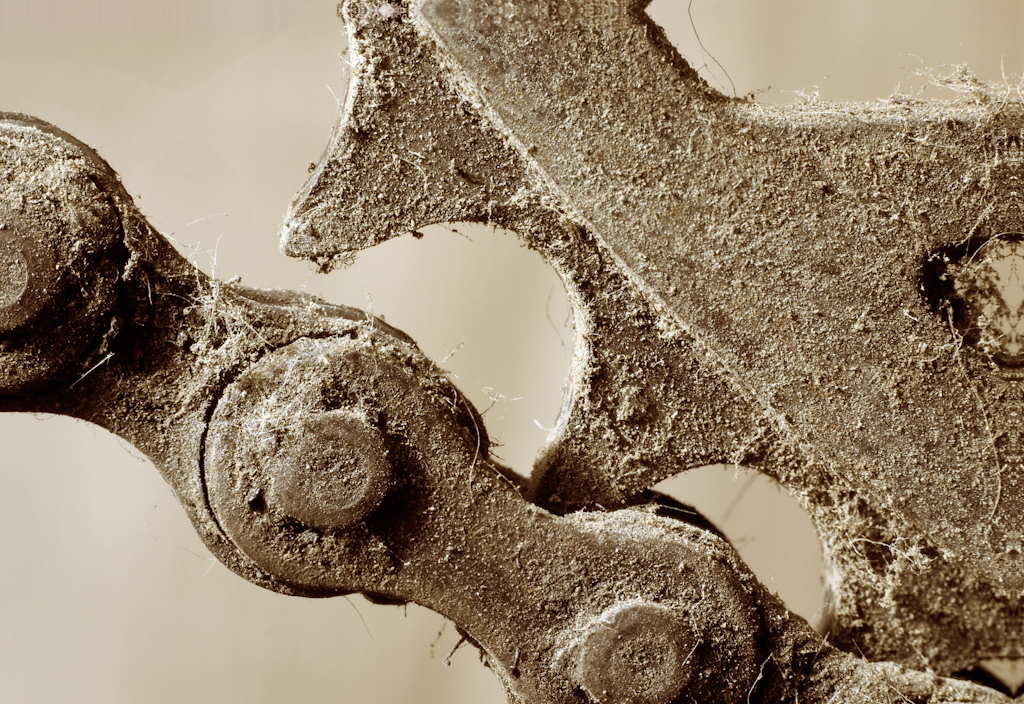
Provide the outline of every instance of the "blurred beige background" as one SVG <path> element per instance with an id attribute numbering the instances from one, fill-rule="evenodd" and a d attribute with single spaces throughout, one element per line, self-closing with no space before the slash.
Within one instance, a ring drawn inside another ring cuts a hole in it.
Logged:
<path id="1" fill-rule="evenodd" d="M 278 253 L 276 232 L 288 202 L 325 145 L 346 87 L 344 31 L 331 0 L 0 0 L 0 110 L 27 112 L 55 123 L 95 147 L 119 172 L 143 211 L 203 270 L 254 285 L 302 289 L 373 311 L 413 336 L 428 355 L 443 362 L 481 410 L 506 462 L 525 474 L 559 409 L 571 333 L 562 285 L 536 254 L 520 248 L 513 235 L 484 228 L 432 228 L 422 241 L 404 237 L 362 255 L 352 268 L 323 277 Z M 69 419 L 3 416 L 0 427 L 0 703 L 151 703 L 503 702 L 499 686 L 469 647 L 456 652 L 448 669 L 441 661 L 457 640 L 453 627 L 423 609 L 372 606 L 357 597 L 319 601 L 283 597 L 247 584 L 211 559 L 150 463 L 107 432 Z M 649 10 L 685 54 L 721 89 L 779 103 L 817 92 L 826 100 L 870 100 L 900 90 L 917 94 L 924 83 L 913 74 L 927 67 L 966 61 L 987 81 L 1022 70 L 1020 3 L 1012 2 L 756 0 L 693 0 L 691 25 L 686 0 L 657 0 Z M 798 612 L 811 618 L 818 607 L 820 553 L 813 531 L 792 500 L 765 481 L 722 468 L 708 468 L 665 483 L 663 488 L 700 507 L 727 532 L 753 567 Z M 943 95 L 928 87 L 923 97 Z"/>

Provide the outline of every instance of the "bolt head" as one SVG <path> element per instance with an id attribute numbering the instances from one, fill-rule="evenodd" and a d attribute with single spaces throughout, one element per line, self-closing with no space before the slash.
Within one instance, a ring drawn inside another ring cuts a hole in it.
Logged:
<path id="1" fill-rule="evenodd" d="M 29 266 L 28 261 L 23 252 L 9 241 L 0 241 L 0 309 L 7 310 L 20 301 L 28 290 L 29 278 Z"/>
<path id="2" fill-rule="evenodd" d="M 0 334 L 16 330 L 32 320 L 47 307 L 53 297 L 61 292 L 56 278 L 56 270 L 52 255 L 39 243 L 21 236 L 13 229 L 0 230 Z"/>
<path id="3" fill-rule="evenodd" d="M 379 506 L 391 485 L 392 475 L 380 431 L 357 413 L 339 410 L 302 416 L 293 435 L 294 441 L 285 443 L 271 470 L 272 483 L 267 501 L 304 525 L 323 531 L 339 531 L 361 522 Z"/>
<path id="4" fill-rule="evenodd" d="M 0 196 L 0 395 L 28 395 L 46 391 L 91 369 L 117 333 L 121 301 L 123 268 L 127 254 L 121 216 L 114 191 L 123 192 L 114 173 L 95 153 L 66 133 L 32 118 L 2 114 L 0 120 L 0 170 L 14 175 Z"/>
<path id="5" fill-rule="evenodd" d="M 578 662 L 579 682 L 590 696 L 601 704 L 669 704 L 677 699 L 690 682 L 696 641 L 692 632 L 676 611 L 655 603 L 633 602 L 615 606 L 603 613 L 591 623 L 584 637 Z"/>
<path id="6" fill-rule="evenodd" d="M 226 388 L 210 420 L 204 450 L 203 477 L 208 503 L 218 527 L 244 556 L 280 584 L 320 595 L 380 590 L 364 580 L 366 570 L 391 570 L 393 555 L 384 551 L 374 525 L 365 530 L 368 519 L 387 521 L 382 503 L 395 489 L 399 458 L 390 453 L 404 447 L 400 429 L 396 428 L 395 447 L 387 430 L 395 406 L 405 412 L 409 373 L 405 364 L 393 366 L 363 339 L 342 336 L 323 339 L 302 338 L 263 357 L 244 371 Z"/>

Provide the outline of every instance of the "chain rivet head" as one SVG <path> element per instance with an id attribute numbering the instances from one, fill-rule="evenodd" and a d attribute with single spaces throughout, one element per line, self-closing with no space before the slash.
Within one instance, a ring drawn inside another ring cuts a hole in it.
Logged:
<path id="1" fill-rule="evenodd" d="M 672 609 L 654 603 L 632 602 L 611 607 L 591 623 L 583 639 L 578 662 L 579 682 L 589 695 L 600 704 L 671 704 L 685 690 L 691 678 L 695 640 L 690 628 Z"/>
<path id="2" fill-rule="evenodd" d="M 51 256 L 30 239 L 21 237 L 11 230 L 5 229 L 0 232 L 0 334 L 18 329 L 31 320 L 48 306 L 55 295 L 62 292 L 56 281 L 56 270 Z"/>
<path id="3" fill-rule="evenodd" d="M 293 432 L 295 439 L 284 446 L 278 455 L 271 470 L 272 484 L 268 492 L 268 503 L 308 527 L 327 532 L 343 530 L 364 520 L 379 506 L 391 484 L 392 473 L 380 431 L 359 414 L 342 410 L 303 415 Z"/>
<path id="4" fill-rule="evenodd" d="M 8 309 L 18 303 L 24 296 L 28 288 L 29 280 L 29 268 L 27 259 L 19 249 L 11 246 L 9 242 L 0 242 L 0 308 Z"/>

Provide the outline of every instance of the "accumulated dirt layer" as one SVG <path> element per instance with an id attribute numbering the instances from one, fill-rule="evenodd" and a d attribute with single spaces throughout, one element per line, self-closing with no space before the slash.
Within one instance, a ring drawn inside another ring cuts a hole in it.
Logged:
<path id="1" fill-rule="evenodd" d="M 705 86 L 633 3 L 421 1 L 407 4 L 344 3 L 354 76 L 345 115 L 312 180 L 297 198 L 282 232 L 285 251 L 323 261 L 436 221 L 490 220 L 515 230 L 560 270 L 575 306 L 577 333 L 572 384 L 556 438 L 540 456 L 530 497 L 555 511 L 620 504 L 659 479 L 707 461 L 746 461 L 777 477 L 803 500 L 826 544 L 836 613 L 834 640 L 858 654 L 950 674 L 988 657 L 1024 656 L 1018 616 L 1024 569 L 1021 559 L 1021 380 L 1014 360 L 994 347 L 976 296 L 949 284 L 993 238 L 1024 230 L 1020 193 L 1022 110 L 1017 98 L 981 85 L 963 73 L 949 77 L 966 95 L 953 103 L 895 99 L 868 104 L 768 106 L 726 98 Z"/>
<path id="2" fill-rule="evenodd" d="M 355 70 L 344 117 L 308 186 L 297 196 L 283 230 L 284 249 L 330 268 L 351 252 L 436 221 L 493 221 L 516 231 L 563 275 L 575 310 L 576 336 L 571 385 L 559 425 L 526 487 L 491 459 L 481 417 L 405 335 L 355 310 L 295 293 L 250 289 L 208 280 L 182 260 L 139 213 L 111 169 L 90 149 L 53 127 L 20 115 L 0 117 L 0 162 L 5 174 L 0 210 L 0 270 L 13 278 L 0 287 L 0 410 L 58 412 L 93 421 L 126 438 L 155 461 L 213 554 L 246 579 L 283 593 L 321 596 L 360 590 L 381 601 L 416 601 L 449 616 L 478 645 L 513 702 L 587 702 L 604 696 L 592 634 L 606 626 L 640 634 L 620 651 L 639 668 L 663 668 L 682 701 L 1006 702 L 994 690 L 941 677 L 988 659 L 1021 657 L 1024 374 L 993 324 L 1017 325 L 991 255 L 1021 232 L 1021 105 L 959 77 L 971 96 L 959 102 L 767 107 L 722 97 L 702 83 L 633 2 L 424 0 L 382 3 L 351 0 L 343 4 Z M 828 559 L 836 625 L 826 640 L 760 585 L 728 544 L 707 529 L 665 516 L 646 488 L 672 474 L 715 461 L 745 462 L 773 476 L 799 496 L 820 530 Z M 370 496 L 374 503 L 342 513 L 294 494 L 295 475 L 331 496 Z M 342 417 L 356 431 L 305 437 Z M 692 644 L 692 657 L 662 657 L 665 645 Z M 312 475 L 341 457 L 339 477 Z M 353 490 L 376 471 L 372 493 Z M 667 699 L 668 686 L 637 689 Z"/>

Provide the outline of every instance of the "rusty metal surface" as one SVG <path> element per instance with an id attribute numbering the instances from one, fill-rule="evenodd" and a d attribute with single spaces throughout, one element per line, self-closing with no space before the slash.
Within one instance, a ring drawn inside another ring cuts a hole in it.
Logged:
<path id="1" fill-rule="evenodd" d="M 0 410 L 48 411 L 88 419 L 128 439 L 155 461 L 211 552 L 238 574 L 268 589 L 313 597 L 355 592 L 428 606 L 460 625 L 516 702 L 833 701 L 1004 702 L 1000 692 L 951 677 L 991 659 L 1022 659 L 1022 560 L 1021 311 L 1021 141 L 1024 125 L 1020 96 L 970 84 L 965 100 L 773 107 L 724 97 L 704 85 L 643 13 L 643 3 L 438 0 L 378 3 L 343 2 L 355 70 L 344 116 L 311 180 L 295 199 L 281 233 L 284 251 L 332 267 L 348 253 L 438 221 L 490 221 L 514 230 L 562 274 L 574 306 L 576 336 L 571 384 L 557 431 L 526 483 L 491 459 L 482 417 L 404 334 L 358 311 L 297 294 L 209 281 L 178 256 L 139 213 L 112 170 L 92 150 L 53 126 L 21 115 L 0 115 L 0 276 Z M 825 545 L 834 618 L 827 638 L 815 633 L 758 583 L 725 539 L 663 507 L 645 489 L 688 468 L 723 461 L 753 465 L 794 491 L 814 520 Z"/>

